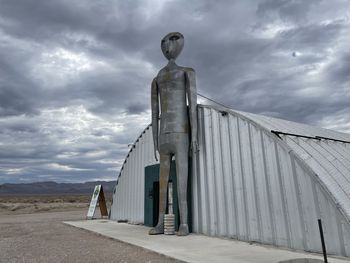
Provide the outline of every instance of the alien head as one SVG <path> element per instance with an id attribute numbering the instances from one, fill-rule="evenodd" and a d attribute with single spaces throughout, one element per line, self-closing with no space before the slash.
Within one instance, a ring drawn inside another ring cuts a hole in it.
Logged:
<path id="1" fill-rule="evenodd" d="M 161 48 L 164 55 L 168 60 L 172 60 L 171 59 L 175 60 L 181 52 L 183 48 L 184 44 L 184 38 L 182 34 L 178 32 L 171 32 L 166 35 L 161 41 Z"/>

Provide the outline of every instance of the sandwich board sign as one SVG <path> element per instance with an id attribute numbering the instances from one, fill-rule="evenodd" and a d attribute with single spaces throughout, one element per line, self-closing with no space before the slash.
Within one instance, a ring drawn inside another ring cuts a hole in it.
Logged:
<path id="1" fill-rule="evenodd" d="M 102 185 L 96 185 L 94 189 L 90 204 L 87 215 L 87 219 L 93 219 L 94 214 L 96 209 L 97 203 L 98 201 L 99 205 L 101 214 L 102 217 L 107 216 L 108 216 L 107 208 Z"/>

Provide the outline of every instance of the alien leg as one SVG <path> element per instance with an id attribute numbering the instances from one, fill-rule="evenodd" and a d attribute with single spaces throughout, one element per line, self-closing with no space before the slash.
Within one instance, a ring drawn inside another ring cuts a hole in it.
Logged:
<path id="1" fill-rule="evenodd" d="M 175 154 L 176 162 L 177 180 L 178 198 L 180 217 L 180 223 L 179 230 L 176 234 L 180 236 L 184 236 L 189 234 L 188 221 L 188 216 L 187 193 L 188 171 L 188 151 L 189 147 L 188 136 L 184 134 L 183 139 L 176 143 L 176 152 Z"/>
<path id="2" fill-rule="evenodd" d="M 164 216 L 166 209 L 167 192 L 168 182 L 170 170 L 170 162 L 171 156 L 168 154 L 162 154 L 161 152 L 160 157 L 160 164 L 159 185 L 159 213 L 158 222 L 156 226 L 149 231 L 150 236 L 151 235 L 162 234 L 164 233 Z"/>

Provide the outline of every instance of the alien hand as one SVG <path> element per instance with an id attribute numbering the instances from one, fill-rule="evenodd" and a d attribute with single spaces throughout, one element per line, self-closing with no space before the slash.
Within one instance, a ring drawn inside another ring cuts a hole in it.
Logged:
<path id="1" fill-rule="evenodd" d="M 158 146 L 159 145 L 154 145 L 154 156 L 157 162 L 158 161 L 157 154 L 157 150 L 159 153 Z"/>
<path id="2" fill-rule="evenodd" d="M 197 140 L 192 140 L 191 145 L 191 149 L 192 153 L 197 153 L 199 150 L 199 148 Z"/>

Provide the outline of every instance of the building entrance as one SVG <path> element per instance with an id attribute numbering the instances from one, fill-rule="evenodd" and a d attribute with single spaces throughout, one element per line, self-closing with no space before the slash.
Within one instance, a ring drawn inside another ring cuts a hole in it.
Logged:
<path id="1" fill-rule="evenodd" d="M 158 164 L 145 167 L 145 185 L 144 208 L 144 224 L 147 226 L 153 227 L 157 224 L 159 212 L 159 164 Z M 169 182 L 172 182 L 173 188 L 173 212 L 175 215 L 175 229 L 177 232 L 179 225 L 179 215 L 178 204 L 177 191 L 176 170 L 176 166 L 174 160 L 171 164 Z M 190 180 L 191 176 L 189 176 L 188 189 L 188 195 L 189 223 L 189 229 L 191 233 L 192 228 L 191 219 L 191 193 L 190 191 L 191 187 Z"/>

